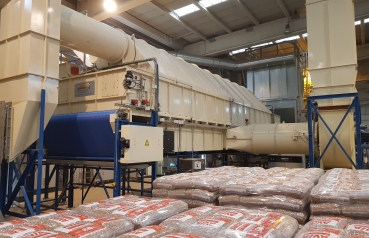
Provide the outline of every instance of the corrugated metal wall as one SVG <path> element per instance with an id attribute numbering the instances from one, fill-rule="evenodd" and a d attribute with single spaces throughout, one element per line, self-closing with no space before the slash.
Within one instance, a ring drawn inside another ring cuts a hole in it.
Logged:
<path id="1" fill-rule="evenodd" d="M 246 76 L 247 88 L 251 91 L 266 105 L 273 111 L 273 109 L 281 114 L 281 121 L 290 122 L 301 122 L 301 110 L 303 109 L 302 96 L 303 88 L 302 75 L 299 67 L 292 63 L 293 64 L 275 66 L 266 68 L 261 68 L 247 71 Z"/>
<path id="2" fill-rule="evenodd" d="M 369 125 L 369 85 L 368 81 L 359 81 L 361 82 L 356 82 L 356 87 L 358 91 L 359 95 L 360 104 L 361 104 L 362 124 L 364 124 Z"/>

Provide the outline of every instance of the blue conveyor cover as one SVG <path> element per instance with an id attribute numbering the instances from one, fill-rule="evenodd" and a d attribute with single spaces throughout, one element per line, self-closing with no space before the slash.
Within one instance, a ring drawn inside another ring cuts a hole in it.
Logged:
<path id="1" fill-rule="evenodd" d="M 53 115 L 45 130 L 44 137 L 44 145 L 48 156 L 85 157 L 114 157 L 114 134 L 110 124 L 110 114 L 116 113 L 114 111 L 103 111 L 99 112 L 95 112 L 71 114 L 57 115 Z"/>

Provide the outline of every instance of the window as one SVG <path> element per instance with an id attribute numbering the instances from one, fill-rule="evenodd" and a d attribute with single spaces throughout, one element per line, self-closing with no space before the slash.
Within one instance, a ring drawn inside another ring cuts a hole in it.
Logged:
<path id="1" fill-rule="evenodd" d="M 192 4 L 188 5 L 184 7 L 180 8 L 176 10 L 174 10 L 175 13 L 180 17 L 181 17 L 188 14 L 198 11 L 199 9 L 196 5 Z"/>
<path id="2" fill-rule="evenodd" d="M 300 38 L 300 36 L 292 36 L 294 37 L 290 37 L 282 39 L 275 41 L 276 43 L 280 43 L 286 41 L 290 41 L 295 40 Z"/>
<path id="3" fill-rule="evenodd" d="M 223 2 L 228 1 L 226 0 L 201 0 L 200 3 L 206 7 L 208 8 L 209 7 L 220 3 Z"/>
<path id="4" fill-rule="evenodd" d="M 266 43 L 253 46 L 250 48 L 255 48 L 269 45 L 273 44 L 273 42 L 268 42 L 270 43 Z"/>

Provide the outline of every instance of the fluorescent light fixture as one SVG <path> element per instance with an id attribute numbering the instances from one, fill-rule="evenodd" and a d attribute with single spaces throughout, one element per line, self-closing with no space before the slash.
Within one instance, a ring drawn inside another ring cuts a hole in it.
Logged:
<path id="1" fill-rule="evenodd" d="M 306 33 L 301 35 L 305 38 L 309 37 L 308 36 L 308 33 Z"/>
<path id="2" fill-rule="evenodd" d="M 228 53 L 231 55 L 232 55 L 244 52 L 247 51 L 245 50 L 249 48 L 244 48 L 242 49 L 236 50 Z"/>
<path id="3" fill-rule="evenodd" d="M 199 2 L 207 8 L 214 5 L 219 4 L 219 3 L 227 1 L 228 0 L 202 0 Z"/>
<path id="4" fill-rule="evenodd" d="M 255 48 L 269 45 L 273 44 L 273 42 L 268 42 L 270 43 L 266 43 L 253 46 L 250 48 Z"/>
<path id="5" fill-rule="evenodd" d="M 116 10 L 117 6 L 115 1 L 113 0 L 105 0 L 104 3 L 104 7 L 108 12 L 112 12 Z"/>
<path id="6" fill-rule="evenodd" d="M 195 12 L 199 10 L 199 9 L 196 5 L 192 4 L 191 4 L 189 5 L 188 5 L 184 7 L 180 8 L 176 10 L 173 11 L 180 17 L 194 12 Z"/>
<path id="7" fill-rule="evenodd" d="M 368 18 L 364 20 L 364 23 L 369 23 L 369 18 Z"/>
<path id="8" fill-rule="evenodd" d="M 362 24 L 361 23 L 360 19 L 359 21 L 355 21 L 355 26 L 358 25 Z"/>
<path id="9" fill-rule="evenodd" d="M 286 41 L 290 41 L 298 39 L 300 39 L 300 36 L 296 35 L 297 36 L 294 36 L 278 40 L 274 41 L 277 43 L 280 43 Z"/>

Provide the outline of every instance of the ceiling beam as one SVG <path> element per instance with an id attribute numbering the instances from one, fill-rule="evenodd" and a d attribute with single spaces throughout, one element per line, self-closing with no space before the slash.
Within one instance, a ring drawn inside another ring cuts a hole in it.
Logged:
<path id="1" fill-rule="evenodd" d="M 127 13 L 123 12 L 113 17 L 112 18 L 137 31 L 171 48 L 175 50 L 178 50 L 183 49 L 183 45 L 178 42 L 173 38 L 169 36 L 154 28 L 140 20 Z"/>
<path id="2" fill-rule="evenodd" d="M 204 56 L 214 56 L 228 53 L 231 51 L 256 45 L 285 38 L 284 32 L 287 18 L 284 18 L 262 24 L 253 27 L 253 31 L 246 32 L 245 29 L 233 32 L 232 33 L 215 37 L 215 41 L 211 42 L 206 41 L 194 43 L 186 46 L 180 52 L 184 54 Z M 300 14 L 300 18 L 290 22 L 290 28 L 292 32 L 292 35 L 299 35 L 307 32 L 306 16 L 304 14 Z M 369 18 L 369 1 L 355 3 L 355 15 L 356 19 Z"/>
<path id="3" fill-rule="evenodd" d="M 117 5 L 117 9 L 113 12 L 109 12 L 104 10 L 92 16 L 95 20 L 102 21 L 112 17 L 120 13 L 125 12 L 131 9 L 133 9 L 137 7 L 146 3 L 150 2 L 152 0 L 129 0 Z"/>
<path id="4" fill-rule="evenodd" d="M 204 13 L 210 18 L 211 18 L 213 22 L 214 22 L 226 31 L 226 32 L 231 33 L 232 31 L 229 27 L 224 24 L 216 15 L 211 12 L 202 4 L 196 0 L 190 0 L 190 2 L 192 2 L 194 4 Z"/>
<path id="5" fill-rule="evenodd" d="M 152 1 L 150 4 L 160 11 L 164 13 L 164 14 L 173 18 L 174 19 L 181 25 L 188 30 L 192 32 L 198 36 L 203 40 L 207 40 L 207 37 L 203 34 L 185 22 L 175 13 L 168 10 L 167 9 L 156 2 Z"/>
<path id="6" fill-rule="evenodd" d="M 247 7 L 239 0 L 232 0 L 238 7 L 239 9 L 243 11 L 246 15 L 255 25 L 259 25 L 260 23 L 259 21 Z"/>
<path id="7" fill-rule="evenodd" d="M 290 15 L 288 10 L 286 6 L 283 2 L 282 0 L 276 0 L 277 3 L 286 17 L 289 17 Z"/>
<path id="8" fill-rule="evenodd" d="M 360 27 L 361 31 L 361 44 L 364 45 L 366 44 L 366 32 L 364 18 L 363 20 L 362 18 Z"/>

